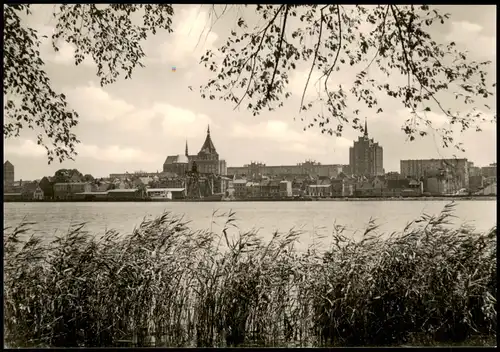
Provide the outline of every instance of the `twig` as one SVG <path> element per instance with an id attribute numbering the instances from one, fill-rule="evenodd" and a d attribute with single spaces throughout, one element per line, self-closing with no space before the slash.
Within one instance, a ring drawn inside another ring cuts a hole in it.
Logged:
<path id="1" fill-rule="evenodd" d="M 322 33 L 323 19 L 323 10 L 326 6 L 320 10 L 321 17 L 320 20 L 320 27 L 319 31 L 318 40 L 315 51 L 312 65 L 309 72 L 305 87 L 304 88 L 302 95 L 301 102 L 299 108 L 299 114 L 301 110 L 302 110 L 304 98 L 306 93 L 310 78 L 312 74 L 315 64 L 317 58 L 318 52 L 321 42 Z"/>
<path id="2" fill-rule="evenodd" d="M 380 52 L 380 48 L 382 43 L 382 41 L 385 36 L 386 20 L 390 5 L 387 5 L 386 11 L 383 19 L 382 28 L 382 32 L 380 38 L 379 44 L 377 48 L 377 51 L 375 55 L 367 66 L 363 71 L 367 71 L 377 57 Z"/>
<path id="3" fill-rule="evenodd" d="M 215 10 L 215 5 L 212 5 L 212 11 L 215 15 L 215 20 L 211 23 L 210 27 L 205 36 L 205 44 L 209 34 L 210 34 L 213 28 L 220 18 L 221 17 L 224 15 L 228 6 L 227 3 L 219 16 Z M 203 31 L 200 34 L 199 38 L 195 47 L 195 48 L 199 45 Z"/>
<path id="4" fill-rule="evenodd" d="M 253 53 L 249 59 L 247 59 L 245 63 L 249 61 L 251 57 L 252 58 L 254 59 L 251 72 L 248 84 L 244 94 L 239 100 L 237 104 L 233 110 L 236 110 L 247 95 L 252 81 L 254 76 L 255 70 L 256 61 L 256 57 L 262 48 L 262 46 L 266 33 L 269 28 L 274 22 L 278 15 L 281 11 L 285 5 L 281 5 L 279 9 L 276 12 L 274 16 L 268 24 L 264 29 L 263 32 L 262 37 L 256 51 Z M 242 67 L 243 71 L 244 67 Z"/>
<path id="5" fill-rule="evenodd" d="M 336 65 L 340 52 L 342 44 L 342 23 L 340 13 L 340 7 L 341 6 L 337 5 L 337 14 L 339 25 L 339 42 L 337 51 L 335 59 L 333 64 L 324 76 L 325 76 L 325 84 L 324 82 L 325 91 L 327 92 L 328 102 L 331 100 L 327 84 L 330 76 L 333 69 Z"/>
<path id="6" fill-rule="evenodd" d="M 273 89 L 273 85 L 280 59 L 282 55 L 282 45 L 284 36 L 284 32 L 286 27 L 287 15 L 288 15 L 289 7 L 288 5 L 285 5 L 286 7 L 281 34 L 276 57 L 276 62 L 271 80 L 268 86 L 268 90 L 266 95 L 268 100 Z"/>
<path id="7" fill-rule="evenodd" d="M 396 26 L 398 30 L 400 40 L 407 68 L 408 88 L 410 91 L 411 87 L 411 80 L 412 66 L 408 57 L 404 43 L 404 40 L 402 32 L 401 27 L 398 21 L 398 18 L 394 9 L 393 5 L 389 5 L 391 9 L 393 16 L 395 20 Z M 408 90 L 405 100 L 409 100 L 409 94 L 408 96 L 409 91 Z"/>
<path id="8" fill-rule="evenodd" d="M 413 74 L 422 88 L 427 92 L 434 101 L 445 115 L 449 117 L 454 117 L 448 113 L 442 106 L 440 102 L 435 97 L 434 93 L 429 90 L 422 82 L 412 61 L 408 60 L 408 59 L 402 37 L 402 32 L 399 24 L 396 17 L 394 7 L 400 15 L 400 12 L 396 5 L 390 5 L 394 17 L 396 21 L 396 25 L 399 31 L 400 39 L 402 43 L 402 46 L 408 68 Z"/>

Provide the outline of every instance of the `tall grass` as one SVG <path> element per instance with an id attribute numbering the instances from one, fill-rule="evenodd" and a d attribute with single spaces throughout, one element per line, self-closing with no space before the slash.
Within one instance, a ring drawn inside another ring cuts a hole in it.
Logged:
<path id="1" fill-rule="evenodd" d="M 456 343 L 477 336 L 496 340 L 496 228 L 481 234 L 468 227 L 453 228 L 447 225 L 454 205 L 449 205 L 437 216 L 424 215 L 397 234 L 378 234 L 372 221 L 361 240 L 356 241 L 346 236 L 338 225 L 332 235 L 332 246 L 322 251 L 312 246 L 306 252 L 295 249 L 301 232 L 274 233 L 270 241 L 264 241 L 253 231 L 230 234 L 231 227 L 236 228 L 235 213 L 225 214 L 226 222 L 221 233 L 191 230 L 183 219 L 167 213 L 153 220 L 145 220 L 130 233 L 122 235 L 110 230 L 101 238 L 91 236 L 81 224 L 70 229 L 66 235 L 46 244 L 35 235 L 23 241 L 32 223 L 24 223 L 17 228 L 4 230 L 4 342 L 11 347 L 202 346 L 356 346 L 444 343 Z"/>

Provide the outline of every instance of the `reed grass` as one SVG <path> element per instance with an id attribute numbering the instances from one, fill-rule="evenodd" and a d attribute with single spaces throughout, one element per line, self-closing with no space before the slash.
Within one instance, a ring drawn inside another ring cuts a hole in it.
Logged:
<path id="1" fill-rule="evenodd" d="M 380 234 L 372 221 L 359 241 L 349 238 L 340 226 L 335 226 L 332 245 L 322 251 L 313 246 L 302 252 L 295 248 L 301 232 L 274 233 L 270 241 L 265 241 L 254 231 L 231 233 L 237 227 L 234 213 L 222 214 L 226 221 L 220 234 L 209 231 L 193 231 L 183 219 L 167 213 L 153 220 L 146 219 L 130 233 L 122 234 L 110 230 L 102 237 L 93 236 L 85 230 L 85 224 L 74 225 L 65 235 L 45 244 L 40 236 L 27 237 L 33 224 L 25 222 L 16 228 L 4 230 L 4 343 L 11 347 L 197 346 L 201 347 L 250 346 L 372 346 L 458 344 L 479 340 L 496 341 L 496 227 L 486 232 L 478 232 L 468 226 L 449 227 L 453 203 L 436 216 L 424 215 L 398 233 Z"/>

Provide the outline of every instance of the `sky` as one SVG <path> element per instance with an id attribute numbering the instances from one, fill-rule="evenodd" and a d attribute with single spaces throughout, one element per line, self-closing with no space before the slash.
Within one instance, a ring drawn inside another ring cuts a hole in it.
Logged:
<path id="1" fill-rule="evenodd" d="M 100 87 L 93 61 L 87 60 L 81 66 L 75 66 L 72 46 L 65 42 L 58 53 L 53 51 L 49 41 L 44 41 L 41 51 L 46 64 L 46 70 L 54 88 L 68 97 L 69 104 L 80 114 L 80 122 L 75 131 L 81 142 L 77 148 L 78 154 L 74 161 L 48 163 L 45 150 L 36 144 L 35 134 L 28 130 L 22 132 L 20 137 L 4 140 L 4 161 L 9 160 L 15 167 L 15 178 L 27 180 L 39 179 L 62 168 L 75 168 L 85 174 L 89 173 L 97 177 L 105 177 L 112 173 L 142 171 L 159 172 L 167 155 L 183 154 L 187 140 L 190 154 L 196 154 L 203 144 L 209 124 L 213 142 L 221 158 L 226 160 L 228 166 L 241 166 L 255 160 L 270 165 L 293 165 L 306 160 L 313 160 L 326 164 L 349 164 L 349 148 L 360 132 L 347 127 L 342 137 L 323 135 L 317 128 L 303 131 L 304 123 L 294 119 L 300 105 L 300 100 L 308 70 L 307 66 L 299 67 L 290 77 L 291 96 L 282 108 L 272 112 L 265 111 L 256 117 L 242 107 L 235 110 L 233 103 L 201 99 L 198 89 L 189 90 L 189 86 L 198 87 L 209 79 L 211 73 L 198 62 L 205 49 L 215 49 L 224 43 L 239 16 L 250 17 L 256 13 L 250 8 L 226 13 L 211 29 L 210 7 L 198 5 L 174 5 L 173 33 L 160 32 L 144 41 L 143 48 L 147 55 L 144 68 L 136 68 L 132 80 L 121 79 L 110 85 Z M 410 143 L 400 128 L 409 116 L 409 112 L 393 101 L 383 106 L 385 112 L 376 116 L 373 110 L 368 118 L 369 135 L 384 148 L 384 167 L 386 171 L 399 171 L 399 160 L 458 156 L 467 158 L 480 167 L 496 161 L 496 124 L 484 124 L 482 132 L 469 131 L 458 135 L 466 150 L 463 154 L 454 149 L 443 149 L 438 139 L 431 134 Z M 496 10 L 494 6 L 443 6 L 451 15 L 449 22 L 434 31 L 436 41 L 454 40 L 459 47 L 468 49 L 471 60 L 493 60 L 489 73 L 496 78 Z M 52 17 L 53 5 L 33 5 L 33 14 L 26 19 L 28 25 L 50 36 L 56 23 Z M 444 116 L 432 112 L 429 116 L 436 125 L 443 124 Z M 348 80 L 352 73 L 345 69 L 338 80 Z M 492 98 L 489 104 L 496 114 L 496 99 Z M 451 94 L 442 98 L 445 103 L 455 99 Z M 310 96 L 313 89 L 309 89 L 306 96 Z"/>

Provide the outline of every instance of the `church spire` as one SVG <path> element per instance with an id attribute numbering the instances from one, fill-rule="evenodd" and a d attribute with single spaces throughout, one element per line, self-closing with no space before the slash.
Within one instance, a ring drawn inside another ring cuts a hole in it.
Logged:
<path id="1" fill-rule="evenodd" d="M 188 152 L 188 143 L 186 139 L 185 151 L 185 155 L 188 156 L 189 155 Z"/>
<path id="2" fill-rule="evenodd" d="M 209 125 L 207 129 L 207 134 L 206 139 L 200 151 L 202 153 L 209 154 L 216 153 L 216 150 L 211 139 Z"/>
<path id="3" fill-rule="evenodd" d="M 364 136 L 367 137 L 368 137 L 368 130 L 367 123 L 367 119 L 365 116 L 365 121 Z"/>

